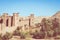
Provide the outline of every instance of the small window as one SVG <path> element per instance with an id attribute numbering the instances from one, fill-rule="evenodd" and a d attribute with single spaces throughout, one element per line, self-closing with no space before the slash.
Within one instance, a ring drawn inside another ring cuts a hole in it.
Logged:
<path id="1" fill-rule="evenodd" d="M 1 18 L 0 23 L 3 23 L 3 19 L 2 20 Z"/>
<path id="2" fill-rule="evenodd" d="M 21 20 L 18 21 L 21 22 Z"/>

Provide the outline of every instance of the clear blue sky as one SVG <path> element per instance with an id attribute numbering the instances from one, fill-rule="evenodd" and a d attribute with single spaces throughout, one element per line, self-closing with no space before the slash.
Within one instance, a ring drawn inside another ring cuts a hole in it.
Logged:
<path id="1" fill-rule="evenodd" d="M 17 12 L 22 16 L 27 16 L 31 14 L 32 13 L 34 13 L 36 17 L 37 16 L 51 16 L 57 12 L 58 11 L 60 11 L 60 0 L 0 0 L 0 15 L 1 15 L 5 12 L 9 14 L 10 15 L 11 15 L 15 12 Z"/>

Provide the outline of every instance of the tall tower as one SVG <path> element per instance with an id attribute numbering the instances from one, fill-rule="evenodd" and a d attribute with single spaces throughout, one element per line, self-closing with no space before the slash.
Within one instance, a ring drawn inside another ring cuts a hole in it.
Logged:
<path id="1" fill-rule="evenodd" d="M 3 21 L 3 25 L 1 25 L 5 27 L 7 23 L 8 17 L 8 13 L 4 13 L 2 16 Z"/>
<path id="2" fill-rule="evenodd" d="M 13 26 L 18 26 L 19 17 L 19 13 L 13 13 Z"/>
<path id="3" fill-rule="evenodd" d="M 31 14 L 29 17 L 29 26 L 33 26 L 34 14 Z"/>

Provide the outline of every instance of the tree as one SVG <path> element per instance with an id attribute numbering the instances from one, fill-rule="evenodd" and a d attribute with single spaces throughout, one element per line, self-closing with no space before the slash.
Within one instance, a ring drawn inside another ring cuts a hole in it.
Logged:
<path id="1" fill-rule="evenodd" d="M 55 36 L 60 32 L 59 29 L 60 29 L 59 26 L 59 19 L 58 18 L 54 18 L 52 22 L 53 24 L 54 36 Z"/>
<path id="2" fill-rule="evenodd" d="M 6 32 L 6 33 L 2 38 L 2 40 L 10 40 L 8 39 L 12 38 L 13 35 L 10 33 Z"/>
<path id="3" fill-rule="evenodd" d="M 58 18 L 54 18 L 52 22 L 53 24 L 53 28 L 55 29 L 59 27 L 59 22 Z"/>
<path id="4" fill-rule="evenodd" d="M 47 19 L 45 18 L 43 18 L 41 22 L 42 26 L 42 29 L 41 29 L 44 33 L 45 31 L 45 38 L 47 38 Z"/>
<path id="5" fill-rule="evenodd" d="M 2 40 L 2 34 L 0 34 L 0 40 Z"/>
<path id="6" fill-rule="evenodd" d="M 20 35 L 22 39 L 28 38 L 31 38 L 30 33 L 28 30 L 24 30 L 26 31 L 22 31 L 21 30 Z"/>
<path id="7" fill-rule="evenodd" d="M 39 39 L 43 39 L 45 34 L 43 33 L 45 32 L 39 31 L 37 28 L 33 34 L 33 37 L 31 38 Z"/>
<path id="8" fill-rule="evenodd" d="M 17 28 L 13 33 L 13 35 L 18 36 L 20 36 L 20 28 L 18 26 Z"/>
<path id="9" fill-rule="evenodd" d="M 41 22 L 41 31 L 45 32 L 45 38 L 52 37 L 52 36 L 54 32 L 53 29 L 52 20 L 44 18 L 43 18 Z M 52 33 L 50 33 L 51 31 Z"/>

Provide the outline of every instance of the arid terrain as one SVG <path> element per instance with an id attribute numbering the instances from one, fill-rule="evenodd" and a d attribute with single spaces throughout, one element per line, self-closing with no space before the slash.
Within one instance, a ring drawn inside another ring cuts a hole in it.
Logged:
<path id="1" fill-rule="evenodd" d="M 0 16 L 0 40 L 60 40 L 60 11 L 58 11 L 58 12 L 50 17 L 35 17 L 33 14 L 28 17 L 22 18 L 23 17 L 19 17 L 17 13 L 15 14 L 12 15 L 14 16 L 8 16 L 8 14 L 4 14 L 3 16 Z"/>

